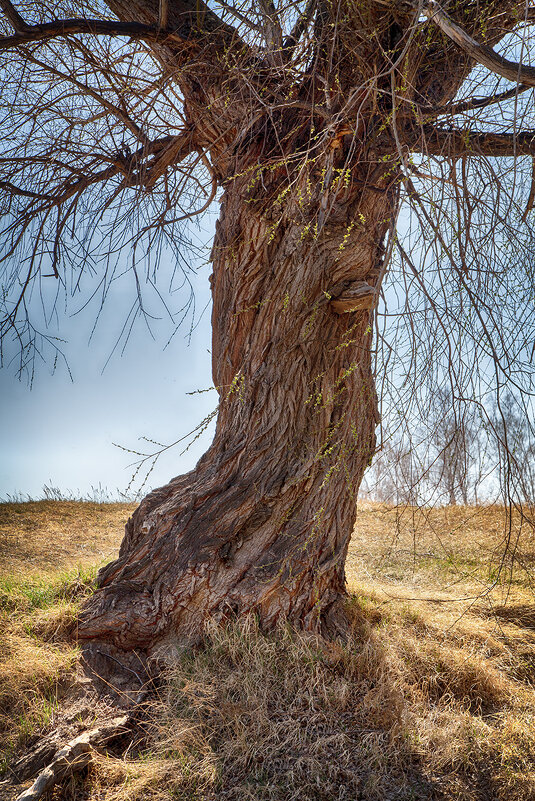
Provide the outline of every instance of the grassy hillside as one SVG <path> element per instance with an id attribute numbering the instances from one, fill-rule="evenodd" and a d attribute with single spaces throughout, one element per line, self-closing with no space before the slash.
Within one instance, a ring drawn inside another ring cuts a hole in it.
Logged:
<path id="1" fill-rule="evenodd" d="M 209 629 L 205 648 L 181 654 L 153 706 L 145 740 L 125 756 L 101 755 L 86 775 L 54 790 L 53 801 L 144 801 L 148 799 L 316 800 L 455 799 L 526 801 L 535 798 L 535 610 L 531 569 L 535 555 L 534 531 L 518 518 L 508 521 L 499 507 L 402 510 L 363 502 L 347 560 L 352 636 L 345 644 L 332 644 L 282 628 L 268 638 L 258 631 L 254 618 L 226 629 Z M 55 715 L 76 673 L 76 610 L 90 591 L 95 568 L 115 555 L 131 505 L 47 502 L 0 505 L 0 770 L 7 776 L 9 761 L 41 732 L 54 725 Z"/>

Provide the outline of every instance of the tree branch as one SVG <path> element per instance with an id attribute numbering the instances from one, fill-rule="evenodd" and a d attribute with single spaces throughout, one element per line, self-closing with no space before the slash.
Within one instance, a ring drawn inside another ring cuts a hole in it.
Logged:
<path id="1" fill-rule="evenodd" d="M 168 24 L 166 30 L 171 31 L 178 31 L 183 38 L 196 39 L 211 35 L 210 44 L 221 49 L 237 44 L 245 45 L 236 28 L 221 19 L 204 0 L 157 0 L 105 0 L 109 9 L 121 20 L 140 21 L 155 25 L 160 21 L 161 17 L 167 15 Z"/>
<path id="2" fill-rule="evenodd" d="M 159 0 L 159 10 L 158 23 L 159 27 L 163 29 L 167 28 L 168 24 L 168 4 L 167 0 Z"/>
<path id="3" fill-rule="evenodd" d="M 234 8 L 223 0 L 216 0 L 219 6 L 236 19 L 243 23 L 249 28 L 258 32 L 262 33 L 262 29 L 260 25 L 256 23 L 251 20 L 245 15 L 241 13 L 238 9 Z"/>
<path id="4" fill-rule="evenodd" d="M 523 221 L 526 222 L 529 213 L 533 208 L 535 204 L 535 156 L 532 160 L 532 178 L 529 196 L 528 199 L 525 210 L 522 216 Z"/>
<path id="5" fill-rule="evenodd" d="M 24 30 L 14 35 L 0 38 L 0 50 L 5 50 L 28 44 L 33 41 L 45 40 L 61 36 L 76 34 L 86 34 L 128 37 L 132 39 L 142 39 L 154 41 L 186 41 L 190 35 L 190 30 L 164 30 L 156 26 L 133 22 L 126 22 L 92 19 L 65 19 L 39 25 L 26 26 Z M 1 0 L 2 4 L 6 1 Z"/>
<path id="6" fill-rule="evenodd" d="M 262 26 L 264 33 L 264 37 L 267 49 L 272 52 L 275 51 L 280 52 L 282 45 L 282 31 L 278 14 L 274 4 L 273 0 L 259 0 L 258 4 L 261 14 Z"/>
<path id="7" fill-rule="evenodd" d="M 453 41 L 468 55 L 476 61 L 486 67 L 491 71 L 509 80 L 529 86 L 535 86 L 535 67 L 527 66 L 517 62 L 513 62 L 499 55 L 491 48 L 477 42 L 456 24 L 450 18 L 442 9 L 436 0 L 426 0 L 424 4 L 423 13 L 431 20 Z"/>
<path id="8" fill-rule="evenodd" d="M 453 102 L 447 105 L 440 107 L 421 107 L 417 110 L 425 117 L 432 116 L 456 115 L 474 110 L 485 108 L 491 105 L 509 100 L 533 88 L 527 85 L 517 85 L 511 89 L 488 97 L 473 97 L 464 101 Z"/>
<path id="9" fill-rule="evenodd" d="M 17 227 L 21 221 L 25 230 L 32 220 L 43 214 L 49 214 L 51 210 L 65 205 L 71 198 L 81 196 L 86 189 L 98 183 L 104 183 L 117 176 L 123 176 L 116 192 L 126 188 L 140 186 L 151 192 L 154 185 L 168 167 L 179 162 L 198 149 L 194 141 L 193 131 L 185 130 L 180 134 L 161 138 L 143 146 L 133 153 L 126 155 L 122 153 L 116 154 L 110 165 L 97 172 L 93 169 L 84 171 L 72 181 L 70 175 L 61 180 L 45 194 L 22 188 L 8 181 L 0 181 L 0 186 L 9 194 L 30 198 L 34 203 L 30 202 L 10 227 Z M 4 259 L 12 255 L 11 251 L 3 255 Z M 18 163 L 18 159 L 12 159 L 13 166 Z M 215 190 L 212 185 L 212 197 Z"/>
<path id="10" fill-rule="evenodd" d="M 0 5 L 5 15 L 17 33 L 23 33 L 30 27 L 24 20 L 9 0 L 0 0 Z"/>
<path id="11" fill-rule="evenodd" d="M 516 133 L 498 133 L 441 129 L 429 124 L 419 131 L 419 141 L 407 142 L 412 152 L 448 157 L 475 156 L 481 155 L 493 157 L 535 155 L 535 130 Z"/>
<path id="12" fill-rule="evenodd" d="M 297 44 L 308 26 L 313 16 L 317 0 L 307 0 L 306 6 L 302 14 L 298 17 L 292 30 L 285 40 L 283 46 L 285 50 L 293 49 Z"/>

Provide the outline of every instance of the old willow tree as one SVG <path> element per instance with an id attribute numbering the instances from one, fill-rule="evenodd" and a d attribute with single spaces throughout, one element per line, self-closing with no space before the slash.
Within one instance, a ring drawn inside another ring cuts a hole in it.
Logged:
<path id="1" fill-rule="evenodd" d="M 3 256 L 10 279 L 4 292 L 3 333 L 19 339 L 23 363 L 38 340 L 31 319 L 30 287 L 78 282 L 84 270 L 107 270 L 126 242 L 135 279 L 164 242 L 181 250 L 180 223 L 219 201 L 220 209 L 211 255 L 213 381 L 220 398 L 215 440 L 193 471 L 148 494 L 129 521 L 118 558 L 99 572 L 98 589 L 81 613 L 79 637 L 117 649 L 153 652 L 174 640 L 199 635 L 204 620 L 254 611 L 267 629 L 282 617 L 308 629 L 330 631 L 343 625 L 344 563 L 355 516 L 356 492 L 376 448 L 375 431 L 379 419 L 375 377 L 381 377 L 382 361 L 373 362 L 372 344 L 377 301 L 394 250 L 401 255 L 407 280 L 424 285 L 421 266 L 436 243 L 441 287 L 450 287 L 451 302 L 462 296 L 457 319 L 462 330 L 489 333 L 489 309 L 503 254 L 514 230 L 528 236 L 533 194 L 520 174 L 535 153 L 535 132 L 530 125 L 535 68 L 529 66 L 530 5 L 523 0 L 459 0 L 441 5 L 427 0 L 168 0 L 110 0 L 90 4 L 67 0 L 12 3 L 0 0 L 5 22 L 0 45 L 4 58 L 2 189 Z M 395 232 L 401 202 L 413 203 L 424 237 L 409 253 Z M 497 323 L 503 339 L 482 356 L 501 375 L 505 354 L 515 350 Z M 427 312 L 444 327 L 449 309 L 436 302 L 437 283 L 424 287 Z M 450 370 L 464 362 L 464 339 L 450 340 Z M 516 302 L 520 290 L 512 285 L 501 293 Z"/>

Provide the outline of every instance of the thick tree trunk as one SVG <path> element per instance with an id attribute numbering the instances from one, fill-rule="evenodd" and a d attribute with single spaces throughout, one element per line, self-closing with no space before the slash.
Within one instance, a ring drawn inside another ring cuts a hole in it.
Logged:
<path id="1" fill-rule="evenodd" d="M 147 496 L 129 521 L 118 559 L 99 572 L 99 588 L 82 613 L 79 630 L 81 638 L 111 641 L 115 647 L 153 652 L 167 640 L 199 637 L 204 620 L 255 611 L 264 626 L 270 627 L 282 616 L 316 631 L 330 621 L 345 592 L 344 564 L 355 517 L 357 490 L 375 447 L 374 431 L 378 417 L 370 354 L 372 311 L 381 274 L 384 238 L 396 206 L 396 190 L 367 190 L 349 203 L 338 202 L 320 234 L 306 226 L 298 204 L 280 215 L 261 213 L 249 198 L 246 179 L 235 180 L 224 194 L 213 250 L 213 378 L 221 399 L 214 442 L 192 473 L 179 477 Z"/>

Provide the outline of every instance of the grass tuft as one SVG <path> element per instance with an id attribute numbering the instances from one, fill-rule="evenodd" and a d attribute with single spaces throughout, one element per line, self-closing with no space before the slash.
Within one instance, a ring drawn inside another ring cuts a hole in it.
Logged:
<path id="1" fill-rule="evenodd" d="M 254 618 L 225 627 L 209 626 L 203 648 L 185 652 L 170 670 L 159 701 L 152 706 L 151 731 L 145 754 L 129 761 L 101 758 L 83 788 L 89 801 L 159 801 L 165 799 L 207 799 L 285 801 L 298 798 L 307 801 L 443 799 L 474 801 L 528 801 L 535 798 L 535 725 L 532 694 L 523 693 L 512 679 L 485 664 L 480 656 L 449 649 L 431 638 L 422 641 L 412 624 L 378 622 L 370 613 L 368 632 L 343 644 L 330 644 L 283 626 L 269 636 L 261 633 Z M 357 630 L 362 634 L 362 609 L 357 604 Z"/>
<path id="2" fill-rule="evenodd" d="M 0 775 L 5 772 L 13 753 L 28 743 L 37 732 L 47 727 L 52 720 L 54 711 L 66 687 L 72 682 L 78 654 L 76 643 L 76 622 L 79 600 L 93 591 L 94 570 L 63 571 L 52 577 L 27 576 L 0 578 L 0 627 L 2 634 L 0 641 Z"/>

